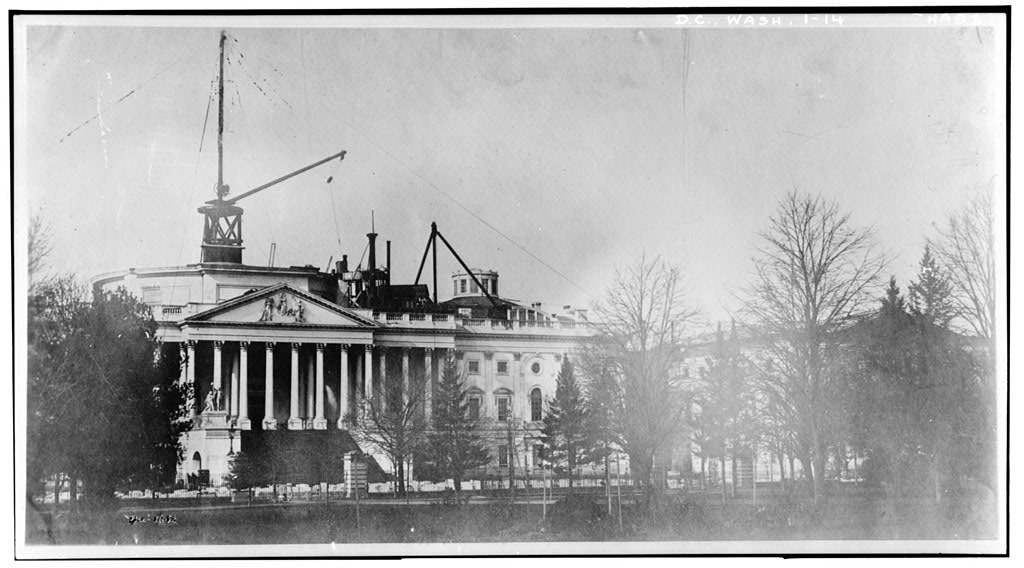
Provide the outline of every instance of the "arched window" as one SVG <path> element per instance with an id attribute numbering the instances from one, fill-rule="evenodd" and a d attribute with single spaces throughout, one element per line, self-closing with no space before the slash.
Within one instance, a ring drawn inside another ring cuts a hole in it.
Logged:
<path id="1" fill-rule="evenodd" d="M 542 421 L 542 397 L 540 388 L 536 388 L 531 391 L 530 396 L 531 421 Z"/>
<path id="2" fill-rule="evenodd" d="M 198 451 L 193 454 L 192 461 L 192 466 L 194 471 L 198 471 L 202 469 L 202 461 L 200 453 Z"/>

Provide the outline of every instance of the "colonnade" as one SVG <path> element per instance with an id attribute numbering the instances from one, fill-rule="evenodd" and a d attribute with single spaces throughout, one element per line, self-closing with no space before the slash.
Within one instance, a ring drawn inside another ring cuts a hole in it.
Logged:
<path id="1" fill-rule="evenodd" d="M 442 361 L 454 355 L 454 350 L 428 347 L 398 347 L 340 344 L 338 397 L 339 417 L 336 424 L 339 429 L 347 429 L 346 414 L 356 401 L 369 397 L 374 401 L 379 401 L 386 382 L 389 356 L 399 355 L 401 362 L 401 385 L 403 402 L 408 403 L 410 395 L 410 360 L 413 351 L 422 351 L 425 385 L 421 395 L 426 419 L 430 420 L 435 373 L 440 374 L 436 358 Z M 236 429 L 251 430 L 252 419 L 248 416 L 249 376 L 250 341 L 236 341 L 238 348 L 237 356 L 231 359 L 231 370 L 228 378 L 227 401 L 222 400 L 225 392 L 224 361 L 225 341 L 215 339 L 213 343 L 213 358 L 210 376 L 210 389 L 205 400 L 201 410 L 204 415 L 223 415 Z M 290 345 L 290 373 L 288 414 L 283 426 L 290 430 L 325 430 L 329 426 L 325 411 L 325 353 L 328 343 L 315 343 L 315 356 L 307 362 L 305 414 L 299 410 L 304 404 L 300 397 L 300 352 L 305 343 L 293 341 Z M 280 426 L 274 412 L 275 352 L 277 342 L 265 341 L 264 413 L 261 425 L 264 430 L 274 430 Z M 185 363 L 182 370 L 182 381 L 195 386 L 198 341 L 188 339 L 182 348 Z M 351 362 L 355 364 L 355 378 L 360 380 L 350 381 Z M 355 393 L 350 392 L 350 382 L 354 384 Z"/>

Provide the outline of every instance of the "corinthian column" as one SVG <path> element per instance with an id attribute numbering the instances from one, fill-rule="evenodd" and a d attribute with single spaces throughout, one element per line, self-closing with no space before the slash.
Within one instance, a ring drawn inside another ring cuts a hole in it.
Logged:
<path id="1" fill-rule="evenodd" d="M 381 408 L 385 408 L 388 397 L 388 388 L 386 356 L 387 352 L 387 348 L 381 346 L 380 350 L 379 385 L 378 392 L 375 392 L 372 401 L 377 402 L 383 400 Z"/>
<path id="2" fill-rule="evenodd" d="M 372 400 L 374 390 L 373 379 L 373 345 L 365 345 L 363 357 L 364 364 L 363 368 L 364 372 L 364 387 L 363 398 Z"/>
<path id="3" fill-rule="evenodd" d="M 222 373 L 222 355 L 223 341 L 214 341 L 214 350 L 213 373 L 212 388 L 214 392 L 214 408 L 219 411 L 223 409 Z"/>
<path id="4" fill-rule="evenodd" d="M 424 412 L 425 420 L 429 426 L 432 414 L 433 378 L 433 364 L 434 348 L 428 348 L 424 350 L 424 365 L 425 381 L 423 398 L 424 402 Z"/>
<path id="5" fill-rule="evenodd" d="M 348 351 L 349 345 L 343 343 L 340 347 L 340 378 L 339 399 L 339 417 L 337 423 L 339 429 L 343 429 L 345 417 L 349 410 L 349 366 Z"/>
<path id="6" fill-rule="evenodd" d="M 287 423 L 288 430 L 298 430 L 302 429 L 303 424 L 299 414 L 299 353 L 300 343 L 291 343 L 291 372 L 289 417 Z"/>
<path id="7" fill-rule="evenodd" d="M 274 413 L 274 402 L 273 398 L 274 380 L 274 366 L 273 351 L 275 344 L 267 341 L 266 346 L 265 375 L 265 400 L 263 426 L 264 430 L 275 430 L 277 426 L 277 422 Z"/>
<path id="8" fill-rule="evenodd" d="M 312 427 L 316 430 L 326 430 L 327 424 L 324 414 L 324 352 L 326 345 L 319 342 L 316 346 L 315 392 L 315 414 Z"/>
<path id="9" fill-rule="evenodd" d="M 240 364 L 239 379 L 238 412 L 238 428 L 245 430 L 251 430 L 251 422 L 248 416 L 248 357 L 249 341 L 244 341 L 240 343 Z"/>
<path id="10" fill-rule="evenodd" d="M 401 370 L 402 374 L 402 396 L 403 406 L 407 406 L 409 402 L 410 398 L 409 355 L 409 348 L 402 348 L 402 366 Z"/>

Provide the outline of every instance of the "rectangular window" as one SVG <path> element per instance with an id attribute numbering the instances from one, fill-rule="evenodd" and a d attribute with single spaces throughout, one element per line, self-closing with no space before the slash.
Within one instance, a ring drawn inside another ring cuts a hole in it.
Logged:
<path id="1" fill-rule="evenodd" d="M 497 407 L 498 421 L 505 422 L 509 420 L 510 412 L 511 409 L 510 398 L 506 397 L 501 397 L 497 399 Z"/>
<path id="2" fill-rule="evenodd" d="M 478 288 L 475 280 L 470 281 L 470 292 L 472 293 L 476 293 L 478 292 Z"/>
<path id="3" fill-rule="evenodd" d="M 500 375 L 508 375 L 508 361 L 497 361 L 497 373 Z"/>
<path id="4" fill-rule="evenodd" d="M 468 413 L 468 418 L 471 420 L 479 420 L 480 416 L 480 398 L 475 396 L 469 398 Z"/>
<path id="5" fill-rule="evenodd" d="M 475 360 L 469 360 L 468 363 L 468 373 L 473 374 L 479 374 L 479 361 Z"/>
<path id="6" fill-rule="evenodd" d="M 497 279 L 495 279 L 491 281 L 491 294 L 495 296 L 499 295 L 498 294 L 498 283 Z"/>
<path id="7" fill-rule="evenodd" d="M 460 280 L 460 291 L 461 293 L 465 293 L 467 288 L 465 279 L 461 279 L 463 280 Z"/>
<path id="8" fill-rule="evenodd" d="M 509 464 L 509 449 L 507 445 L 499 445 L 497 455 L 498 453 L 498 463 L 499 467 L 503 468 L 507 468 Z"/>
<path id="9" fill-rule="evenodd" d="M 539 444 L 532 445 L 532 459 L 534 467 L 541 467 L 542 463 L 543 453 L 543 445 Z"/>
<path id="10" fill-rule="evenodd" d="M 458 293 L 458 281 L 453 281 L 453 295 L 457 295 Z"/>

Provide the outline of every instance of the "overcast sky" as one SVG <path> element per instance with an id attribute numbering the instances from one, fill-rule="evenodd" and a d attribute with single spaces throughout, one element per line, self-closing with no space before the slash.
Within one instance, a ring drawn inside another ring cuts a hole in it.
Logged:
<path id="1" fill-rule="evenodd" d="M 363 252 L 373 209 L 380 240 L 393 240 L 393 282 L 412 282 L 433 220 L 469 264 L 501 273 L 502 295 L 546 306 L 585 305 L 606 288 L 613 270 L 642 254 L 659 255 L 683 268 L 691 301 L 710 320 L 726 319 L 739 305 L 731 294 L 747 282 L 756 240 L 781 195 L 795 187 L 836 199 L 857 224 L 876 228 L 880 249 L 893 256 L 890 271 L 906 284 L 933 226 L 977 191 L 1003 187 L 1004 91 L 1001 36 L 986 27 L 806 29 L 691 29 L 665 27 L 448 29 L 265 29 L 229 26 L 224 175 L 234 195 L 342 149 L 348 156 L 243 201 L 246 264 L 266 264 L 271 242 L 277 243 L 276 265 L 316 264 L 347 253 L 353 266 Z M 203 127 L 217 66 L 218 27 L 30 27 L 26 39 L 25 97 L 24 182 L 29 208 L 51 224 L 55 242 L 51 266 L 88 278 L 110 270 L 199 262 L 202 219 L 195 209 L 214 196 L 216 177 L 216 104 Z M 440 297 L 450 296 L 449 275 L 457 263 L 445 252 L 441 261 Z M 561 275 L 519 249 L 521 245 Z"/>

